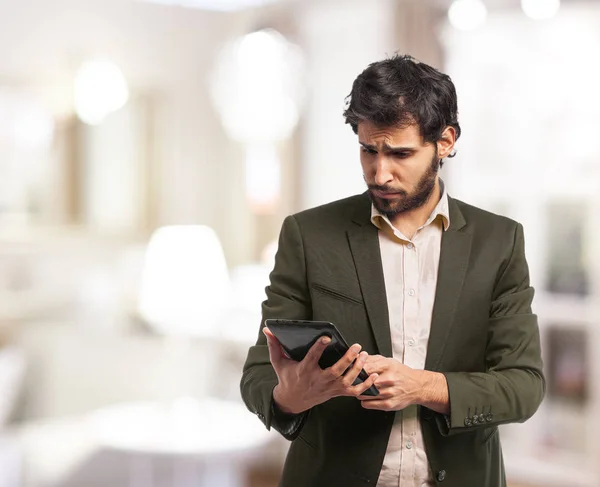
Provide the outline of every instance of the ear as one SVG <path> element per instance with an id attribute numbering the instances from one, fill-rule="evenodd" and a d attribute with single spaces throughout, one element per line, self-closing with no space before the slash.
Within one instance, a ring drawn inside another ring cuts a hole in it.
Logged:
<path id="1" fill-rule="evenodd" d="M 442 133 L 441 138 L 437 142 L 438 156 L 441 160 L 447 157 L 452 153 L 456 140 L 456 130 L 451 126 L 447 126 Z"/>

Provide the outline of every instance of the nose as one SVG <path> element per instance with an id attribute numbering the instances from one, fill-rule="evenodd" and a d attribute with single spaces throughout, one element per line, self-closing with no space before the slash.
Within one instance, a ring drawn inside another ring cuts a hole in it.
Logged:
<path id="1" fill-rule="evenodd" d="M 393 177 L 388 164 L 385 157 L 379 156 L 376 162 L 375 183 L 379 186 L 383 186 L 389 183 L 393 180 Z"/>

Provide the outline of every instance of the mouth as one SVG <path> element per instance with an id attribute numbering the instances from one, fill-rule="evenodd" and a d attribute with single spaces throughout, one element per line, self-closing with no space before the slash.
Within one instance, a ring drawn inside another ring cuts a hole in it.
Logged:
<path id="1" fill-rule="evenodd" d="M 377 190 L 373 190 L 372 193 L 375 196 L 379 198 L 386 199 L 393 199 L 398 197 L 402 195 L 402 193 L 398 192 L 382 192 Z"/>

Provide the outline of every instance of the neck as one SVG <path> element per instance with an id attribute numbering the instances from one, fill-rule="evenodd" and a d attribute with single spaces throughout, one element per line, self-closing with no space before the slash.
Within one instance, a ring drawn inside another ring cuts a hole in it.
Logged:
<path id="1" fill-rule="evenodd" d="M 403 212 L 395 216 L 391 221 L 392 224 L 405 235 L 409 238 L 412 238 L 418 229 L 425 224 L 427 220 L 440 200 L 441 196 L 441 191 L 438 177 L 436 179 L 435 185 L 428 199 L 425 204 L 417 208 Z"/>

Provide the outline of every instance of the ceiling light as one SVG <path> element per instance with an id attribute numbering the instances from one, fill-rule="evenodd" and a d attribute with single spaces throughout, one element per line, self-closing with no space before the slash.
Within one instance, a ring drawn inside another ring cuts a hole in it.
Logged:
<path id="1" fill-rule="evenodd" d="M 454 27 L 460 30 L 472 30 L 484 24 L 487 14 L 487 10 L 484 3 L 480 0 L 455 0 L 449 8 L 448 15 L 450 22 Z"/>
<path id="2" fill-rule="evenodd" d="M 125 105 L 129 96 L 129 92 L 126 80 L 120 69 L 112 62 L 105 60 L 96 60 L 83 63 L 77 73 L 75 80 L 75 110 L 80 120 L 91 125 L 99 124 L 111 113 L 117 111 Z"/>
<path id="3" fill-rule="evenodd" d="M 522 10 L 526 15 L 535 20 L 542 20 L 549 19 L 555 16 L 560 8 L 560 0 L 521 0 Z"/>
<path id="4" fill-rule="evenodd" d="M 217 11 L 228 12 L 263 6 L 277 1 L 279 0 L 140 0 L 148 3 L 152 3 L 164 5 L 170 5 L 212 11 Z"/>

